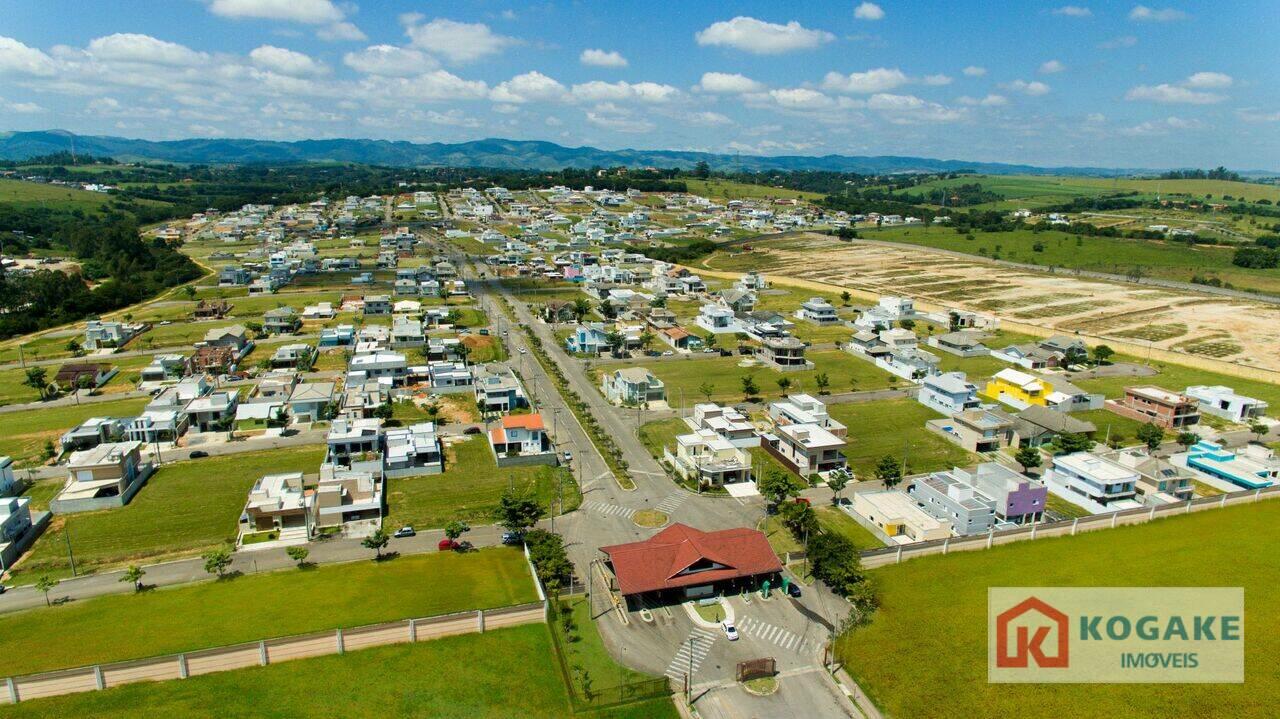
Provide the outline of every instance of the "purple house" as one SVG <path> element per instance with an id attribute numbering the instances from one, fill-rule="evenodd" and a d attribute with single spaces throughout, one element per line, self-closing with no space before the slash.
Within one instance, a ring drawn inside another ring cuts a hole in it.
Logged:
<path id="1" fill-rule="evenodd" d="M 581 268 L 577 266 L 570 265 L 563 268 L 563 275 L 565 280 L 575 282 L 580 282 L 584 280 Z"/>
<path id="2" fill-rule="evenodd" d="M 996 463 L 985 463 L 977 466 L 972 472 L 968 472 L 968 481 L 975 490 L 996 502 L 996 520 L 1017 524 L 1039 521 L 1042 517 L 1049 489 L 1038 480 L 1018 473 L 1003 465 Z"/>

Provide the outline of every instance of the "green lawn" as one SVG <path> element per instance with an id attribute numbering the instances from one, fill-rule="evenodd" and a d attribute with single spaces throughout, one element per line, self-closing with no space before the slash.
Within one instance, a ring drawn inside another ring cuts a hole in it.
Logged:
<path id="1" fill-rule="evenodd" d="M 571 607 L 574 629 L 571 633 L 572 641 L 563 643 L 569 667 L 582 667 L 592 686 L 599 688 L 609 687 L 654 678 L 649 675 L 634 671 L 615 662 L 609 654 L 593 621 L 591 606 L 584 595 L 563 600 Z M 583 675 L 579 673 L 574 678 L 580 692 L 584 689 Z M 605 614 L 599 621 L 616 621 L 612 612 Z"/>
<path id="2" fill-rule="evenodd" d="M 85 404 L 42 408 L 0 414 L 0 455 L 10 456 L 19 467 L 30 466 L 40 463 L 46 442 L 51 442 L 56 446 L 61 435 L 88 418 L 101 416 L 120 417 L 135 417 L 147 403 L 147 397 Z"/>
<path id="3" fill-rule="evenodd" d="M 724 199 L 739 199 L 790 198 L 814 200 L 821 199 L 824 195 L 820 193 L 801 191 L 755 184 L 742 183 L 728 180 L 712 179 L 708 180 L 686 179 L 685 182 L 689 193 L 709 198 Z"/>
<path id="4" fill-rule="evenodd" d="M 511 485 L 534 488 L 541 504 L 549 510 L 551 498 L 556 495 L 556 477 L 562 480 L 565 511 L 571 511 L 581 503 L 581 495 L 575 481 L 567 469 L 544 466 L 497 468 L 487 441 L 481 436 L 450 447 L 446 461 L 446 471 L 441 474 L 388 479 L 387 500 L 388 512 L 384 522 L 389 528 L 412 524 L 417 528 L 440 527 L 455 519 L 477 524 L 493 523 L 492 513 L 503 491 Z"/>
<path id="5" fill-rule="evenodd" d="M 371 649 L 202 676 L 161 683 L 139 683 L 107 690 L 0 706 L 0 716 L 36 719 L 140 717 L 146 719 L 168 719 L 179 716 L 195 719 L 290 719 L 294 717 L 347 717 L 353 719 L 383 719 L 387 717 L 415 717 L 437 719 L 509 718 L 556 719 L 572 715 L 566 690 L 550 655 L 553 650 L 545 625 L 525 625 L 487 632 Z M 679 716 L 669 700 L 663 699 L 578 716 L 588 719 L 675 719 Z M 341 677 L 340 681 L 324 681 L 323 677 Z"/>
<path id="6" fill-rule="evenodd" d="M 1108 435 L 1112 441 L 1118 441 L 1125 446 L 1141 443 L 1137 438 L 1137 431 L 1145 424 L 1137 420 L 1121 416 L 1106 409 L 1070 413 L 1071 416 L 1079 420 L 1091 422 L 1097 428 L 1095 439 L 1099 442 L 1107 442 Z"/>
<path id="7" fill-rule="evenodd" d="M 505 606 L 538 600 L 523 553 L 512 548 L 498 548 L 466 553 L 445 552 L 406 556 L 380 562 L 365 561 L 317 566 L 304 571 L 292 569 L 129 594 L 112 595 L 0 616 L 0 647 L 10 659 L 7 673 L 22 674 L 103 662 L 133 659 L 281 636 L 473 609 Z"/>
<path id="8" fill-rule="evenodd" d="M 819 505 L 815 508 L 820 524 L 825 531 L 842 535 L 851 542 L 859 551 L 884 547 L 884 545 L 877 537 L 844 512 L 830 505 Z"/>
<path id="9" fill-rule="evenodd" d="M 818 390 L 815 379 L 816 375 L 824 373 L 828 376 L 830 392 L 848 392 L 852 388 L 851 379 L 856 381 L 856 389 L 860 391 L 886 388 L 896 384 L 906 384 L 871 363 L 839 350 L 808 352 L 807 356 L 815 365 L 815 370 L 782 372 L 763 366 L 745 368 L 737 366 L 742 357 L 699 356 L 689 359 L 647 363 L 642 360 L 598 366 L 596 371 L 631 366 L 645 366 L 665 383 L 668 402 L 677 407 L 681 399 L 681 392 L 686 406 L 706 400 L 699 387 L 704 383 L 711 385 L 711 401 L 739 401 L 743 398 L 741 377 L 752 376 L 759 390 L 758 396 L 768 398 L 781 396 L 783 392 L 775 381 L 784 376 L 792 380 L 788 393 L 806 392 L 816 394 Z"/>
<path id="10" fill-rule="evenodd" d="M 848 426 L 848 439 L 844 450 L 850 467 L 861 481 L 874 479 L 874 466 L 884 456 L 889 454 L 901 460 L 905 451 L 908 473 L 922 473 L 975 463 L 978 458 L 924 427 L 925 421 L 943 416 L 910 398 L 884 401 L 828 405 L 830 416 Z"/>
<path id="11" fill-rule="evenodd" d="M 31 583 L 43 573 L 62 578 L 70 575 L 65 534 L 69 532 L 77 569 L 82 574 L 134 563 L 146 563 L 192 555 L 236 538 L 238 518 L 253 484 L 261 475 L 290 471 L 316 472 L 325 452 L 322 446 L 270 450 L 178 462 L 162 466 L 127 505 L 113 509 L 59 516 L 33 547 L 14 572 L 18 583 Z"/>
<path id="12" fill-rule="evenodd" d="M 58 209 L 70 211 L 78 210 L 88 214 L 99 214 L 103 206 L 110 206 L 117 202 L 129 199 L 104 193 L 95 192 L 55 185 L 5 179 L 0 181 L 0 203 L 20 208 L 27 207 Z M 168 204 L 151 200 L 128 200 L 136 203 L 154 206 L 162 206 Z"/>
<path id="13" fill-rule="evenodd" d="M 1280 674 L 1274 670 L 1274 657 L 1280 654 L 1280 607 L 1269 599 L 1280 580 L 1280 564 L 1269 551 L 1240 551 L 1275 537 L 1280 518 L 1280 501 L 1264 502 L 1164 519 L 1148 524 L 999 546 L 990 550 L 924 557 L 870 571 L 880 587 L 881 607 L 870 626 L 842 637 L 836 648 L 845 667 L 887 715 L 901 717 L 1007 717 L 1059 719 L 1094 717 L 1166 717 L 1193 716 L 1262 719 L 1276 715 L 1273 703 L 1262 698 L 1280 695 Z M 1151 684 L 1137 689 L 1134 685 L 994 684 L 987 683 L 987 593 L 992 586 L 1242 586 L 1248 599 L 1248 640 L 1245 644 L 1246 676 L 1244 684 Z"/>

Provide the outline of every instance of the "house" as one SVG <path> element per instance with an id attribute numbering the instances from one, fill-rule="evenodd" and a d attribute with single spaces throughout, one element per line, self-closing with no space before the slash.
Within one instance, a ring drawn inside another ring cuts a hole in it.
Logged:
<path id="1" fill-rule="evenodd" d="M 842 451 L 846 441 L 815 422 L 800 424 L 776 424 L 772 432 L 762 435 L 761 446 L 799 476 L 806 478 L 813 474 L 846 467 L 846 459 Z"/>
<path id="2" fill-rule="evenodd" d="M 958 476 L 947 471 L 938 471 L 918 478 L 908 486 L 907 492 L 925 512 L 937 519 L 949 522 L 959 536 L 986 533 L 994 527 L 996 504 L 994 500 L 985 496 Z"/>
<path id="3" fill-rule="evenodd" d="M 50 509 L 58 513 L 102 509 L 127 504 L 142 484 L 149 471 L 149 467 L 142 464 L 140 458 L 140 444 L 135 441 L 101 443 L 90 449 L 73 452 L 67 462 L 68 479 L 56 499 L 51 502 Z M 91 500 L 106 500 L 99 503 Z"/>
<path id="4" fill-rule="evenodd" d="M 191 365 L 194 372 L 219 374 L 230 370 L 236 364 L 236 352 L 232 347 L 218 346 L 201 346 L 196 349 L 191 361 Z"/>
<path id="5" fill-rule="evenodd" d="M 966 357 L 987 356 L 992 352 L 980 341 L 981 335 L 976 333 L 963 331 L 955 331 L 936 335 L 930 335 L 926 341 L 929 346 L 960 357 Z"/>
<path id="6" fill-rule="evenodd" d="M 387 477 L 398 477 L 439 473 L 443 471 L 443 462 L 444 452 L 442 443 L 437 434 L 435 424 L 430 421 L 407 426 L 387 429 L 385 433 L 384 472 Z"/>
<path id="7" fill-rule="evenodd" d="M 1062 434 L 1075 434 L 1092 435 L 1097 429 L 1093 423 L 1072 417 L 1068 414 L 1033 404 L 1014 415 L 1014 430 L 1020 447 L 1038 447 L 1049 442 L 1055 437 Z"/>
<path id="8" fill-rule="evenodd" d="M 541 308 L 540 315 L 543 320 L 549 323 L 562 323 L 574 321 L 577 317 L 575 303 L 562 300 L 550 300 Z"/>
<path id="9" fill-rule="evenodd" d="M 95 389 L 102 386 L 118 373 L 116 368 L 109 364 L 101 363 L 70 363 L 60 366 L 52 381 L 63 391 L 68 391 L 83 388 Z"/>
<path id="10" fill-rule="evenodd" d="M 0 496 L 0 552 L 6 566 L 10 565 L 17 556 L 16 544 L 25 536 L 32 526 L 29 497 Z"/>
<path id="11" fill-rule="evenodd" d="M 720 292 L 718 296 L 719 302 L 725 307 L 736 313 L 746 313 L 750 312 L 754 309 L 756 301 L 756 295 L 752 292 L 739 289 L 728 289 Z"/>
<path id="12" fill-rule="evenodd" d="M 976 453 L 995 452 L 1016 442 L 1015 423 L 1014 418 L 999 410 L 988 410 L 979 408 L 958 412 L 947 418 L 927 420 L 926 427 L 941 434 L 968 451 Z"/>
<path id="13" fill-rule="evenodd" d="M 923 377 L 917 399 L 922 404 L 946 415 L 978 409 L 980 403 L 977 397 L 977 387 L 968 381 L 963 372 L 950 372 Z"/>
<path id="14" fill-rule="evenodd" d="M 794 314 L 798 318 L 822 325 L 838 323 L 839 319 L 836 308 L 825 299 L 820 297 L 813 297 L 804 301 Z"/>
<path id="15" fill-rule="evenodd" d="M 376 464 L 376 470 L 380 475 L 382 466 L 381 454 L 384 432 L 381 419 L 374 418 L 364 419 L 353 419 L 340 417 L 333 420 L 326 437 L 327 452 L 324 464 L 330 466 L 330 472 L 335 467 L 343 467 L 356 471 L 362 471 Z"/>
<path id="16" fill-rule="evenodd" d="M 1106 400 L 1106 408 L 1117 414 L 1144 422 L 1151 422 L 1163 428 L 1175 431 L 1196 426 L 1200 421 L 1199 403 L 1193 398 L 1153 386 L 1126 387 L 1122 400 Z"/>
<path id="17" fill-rule="evenodd" d="M 239 520 L 239 534 L 242 542 L 246 535 L 267 532 L 278 532 L 280 541 L 296 538 L 309 538 L 315 533 L 316 521 L 315 492 L 305 489 L 302 471 L 261 476 L 250 489 L 247 501 Z"/>
<path id="18" fill-rule="evenodd" d="M 464 362 L 467 349 L 459 338 L 445 337 L 430 337 L 426 342 L 425 356 L 431 362 Z"/>
<path id="19" fill-rule="evenodd" d="M 995 517 L 998 522 L 1013 524 L 1026 524 L 1040 521 L 1047 503 L 1048 489 L 1042 482 L 1018 473 L 1006 466 L 996 462 L 978 464 L 972 471 L 956 468 L 951 471 L 952 476 L 973 487 L 980 494 L 993 500 L 995 504 Z"/>
<path id="20" fill-rule="evenodd" d="M 396 316 L 393 320 L 391 330 L 391 346 L 395 349 L 420 347 L 424 346 L 427 340 L 422 321 L 413 318 L 402 316 Z"/>
<path id="21" fill-rule="evenodd" d="M 904 543 L 946 539 L 951 536 L 952 528 L 949 521 L 932 516 L 919 507 L 913 499 L 903 492 L 889 491 L 854 492 L 852 510 L 878 528 L 895 542 Z"/>
<path id="22" fill-rule="evenodd" d="M 457 361 L 430 361 L 427 366 L 427 378 L 430 386 L 436 393 L 450 393 L 470 389 L 474 383 L 470 368 L 465 362 Z"/>
<path id="23" fill-rule="evenodd" d="M 137 333 L 138 327 L 131 325 L 126 325 L 120 322 L 112 321 L 88 320 L 86 324 L 82 345 L 86 350 L 93 351 L 101 349 L 117 348 L 123 345 Z"/>
<path id="24" fill-rule="evenodd" d="M 1057 367 L 1064 362 L 1065 357 L 1062 353 L 1045 349 L 1033 343 L 1011 345 L 999 350 L 992 349 L 990 353 L 992 357 L 1031 370 L 1037 370 Z"/>
<path id="25" fill-rule="evenodd" d="M 1088 356 L 1088 347 L 1082 340 L 1064 335 L 1056 335 L 1041 341 L 1038 345 L 1041 349 L 1051 353 L 1060 354 L 1066 362 L 1078 361 Z"/>
<path id="26" fill-rule="evenodd" d="M 193 319 L 198 320 L 204 320 L 221 319 L 227 316 L 233 307 L 227 301 L 219 299 L 215 300 L 206 300 L 202 299 L 197 304 L 193 311 Z"/>
<path id="27" fill-rule="evenodd" d="M 301 328 L 302 321 L 297 312 L 291 307 L 286 306 L 273 309 L 264 313 L 263 330 L 269 334 L 294 334 Z"/>
<path id="28" fill-rule="evenodd" d="M 193 399 L 187 404 L 185 409 L 190 427 L 199 432 L 215 431 L 230 424 L 234 419 L 235 411 L 238 401 L 238 393 L 234 391 L 213 392 L 207 395 Z"/>
<path id="29" fill-rule="evenodd" d="M 122 436 L 128 424 L 128 419 L 105 417 L 93 417 L 85 420 L 75 427 L 63 434 L 60 439 L 60 444 L 63 452 L 89 449 Z"/>
<path id="30" fill-rule="evenodd" d="M 726 484 L 752 481 L 752 457 L 747 451 L 739 447 L 713 429 L 703 428 L 688 434 L 676 436 L 674 450 L 664 447 L 664 459 L 682 479 L 696 482 L 700 487 L 721 487 Z"/>
<path id="31" fill-rule="evenodd" d="M 1235 393 L 1232 388 L 1225 386 L 1206 386 L 1200 385 L 1186 387 L 1185 395 L 1197 401 L 1201 411 L 1239 424 L 1247 424 L 1265 415 L 1269 406 L 1267 402 Z"/>
<path id="32" fill-rule="evenodd" d="M 367 316 L 388 315 L 392 314 L 393 308 L 390 297 L 386 295 L 366 295 L 363 299 L 363 314 Z"/>
<path id="33" fill-rule="evenodd" d="M 301 383 L 295 386 L 290 393 L 286 404 L 288 411 L 294 422 L 300 423 L 321 421 L 327 417 L 330 406 L 334 400 L 335 390 L 335 382 L 313 382 L 311 383 Z"/>
<path id="34" fill-rule="evenodd" d="M 322 465 L 320 477 L 316 489 L 316 522 L 320 528 L 341 527 L 349 534 L 356 536 L 368 536 L 380 526 L 382 518 L 384 481 L 379 466 L 376 471 L 337 468 L 330 465 Z"/>
<path id="35" fill-rule="evenodd" d="M 1133 469 L 1088 452 L 1079 452 L 1071 454 L 1055 456 L 1052 461 L 1052 467 L 1045 472 L 1045 481 L 1052 486 L 1061 487 L 1068 493 L 1105 507 L 1109 505 L 1133 500 L 1137 493 L 1138 473 Z"/>
<path id="36" fill-rule="evenodd" d="M 319 347 L 342 347 L 354 344 L 355 332 L 354 325 L 342 324 L 332 328 L 322 328 L 320 332 Z"/>
<path id="37" fill-rule="evenodd" d="M 501 418 L 498 426 L 490 430 L 489 437 L 491 448 L 500 467 L 516 464 L 556 464 L 556 456 L 550 439 L 547 435 L 541 414 L 534 413 L 521 415 L 506 415 Z"/>
<path id="38" fill-rule="evenodd" d="M 999 370 L 989 381 L 982 393 L 986 396 L 998 400 L 1018 409 L 1023 409 L 1032 405 L 1043 406 L 1047 404 L 1045 399 L 1048 389 L 1045 382 L 1033 376 L 1010 368 Z"/>
<path id="39" fill-rule="evenodd" d="M 694 320 L 695 324 L 707 331 L 716 334 L 736 333 L 743 330 L 737 321 L 733 310 L 717 304 L 708 303 L 702 305 L 698 314 Z"/>
<path id="40" fill-rule="evenodd" d="M 266 427 L 272 422 L 284 420 L 287 416 L 285 398 L 277 396 L 255 397 L 238 403 L 235 410 L 234 425 L 238 430 L 248 430 Z"/>
<path id="41" fill-rule="evenodd" d="M 237 354 L 249 344 L 248 331 L 243 325 L 234 325 L 230 326 L 207 330 L 203 340 L 203 347 L 223 347 L 231 349 Z"/>
<path id="42" fill-rule="evenodd" d="M 823 428 L 838 438 L 846 438 L 847 432 L 845 425 L 830 417 L 825 404 L 819 400 L 807 394 L 793 394 L 782 400 L 770 403 L 768 410 L 769 421 L 775 426 L 812 424 Z M 741 414 L 733 410 L 737 417 L 745 419 Z"/>
<path id="43" fill-rule="evenodd" d="M 766 289 L 768 286 L 764 276 L 755 271 L 749 271 L 742 276 L 734 285 L 739 289 L 750 291 L 756 291 Z"/>
<path id="44" fill-rule="evenodd" d="M 602 565 L 612 573 L 619 593 L 630 602 L 641 595 L 650 595 L 659 601 L 711 597 L 720 592 L 735 593 L 740 589 L 755 588 L 762 580 L 777 577 L 783 567 L 764 534 L 756 530 L 743 528 L 704 532 L 677 522 L 647 539 L 635 542 L 601 547 L 600 552 L 606 557 Z"/>
<path id="45" fill-rule="evenodd" d="M 1191 447 L 1183 460 L 1188 467 L 1209 477 L 1224 481 L 1241 488 L 1257 490 L 1280 483 L 1280 461 L 1270 449 L 1261 445 L 1248 444 L 1235 453 L 1211 442 L 1201 441 Z"/>
<path id="46" fill-rule="evenodd" d="M 1149 504 L 1153 502 L 1177 503 L 1192 499 L 1194 494 L 1194 473 L 1185 466 L 1175 465 L 1169 460 L 1153 456 L 1145 447 L 1132 447 L 1117 451 L 1104 457 L 1138 472 L 1139 476 L 1137 487 L 1138 493 L 1146 498 Z"/>
<path id="47" fill-rule="evenodd" d="M 606 398 L 613 403 L 630 406 L 645 406 L 652 402 L 665 402 L 665 384 L 647 369 L 642 367 L 629 367 L 604 372 L 602 378 L 602 390 Z"/>
<path id="48" fill-rule="evenodd" d="M 303 321 L 320 321 L 332 319 L 336 318 L 336 312 L 331 302 L 321 302 L 314 305 L 310 305 L 304 306 L 302 317 Z"/>
<path id="49" fill-rule="evenodd" d="M 805 358 L 806 344 L 794 337 L 786 336 L 784 337 L 769 337 L 764 339 L 756 352 L 756 357 L 778 370 L 784 371 L 813 369 L 814 364 Z"/>
<path id="50" fill-rule="evenodd" d="M 179 380 L 191 371 L 191 360 L 186 356 L 178 354 L 153 355 L 150 364 L 140 370 L 140 379 L 144 382 L 158 382 Z"/>
<path id="51" fill-rule="evenodd" d="M 609 349 L 608 333 L 604 330 L 604 324 L 597 322 L 580 323 L 566 341 L 567 350 L 573 353 L 597 356 Z"/>
<path id="52" fill-rule="evenodd" d="M 15 493 L 17 482 L 14 475 L 13 460 L 7 456 L 0 456 L 0 496 L 9 496 Z"/>
<path id="53" fill-rule="evenodd" d="M 488 363 L 476 367 L 476 376 L 473 386 L 478 403 L 483 404 L 482 411 L 487 412 L 505 413 L 527 405 L 527 400 L 522 386 L 515 374 L 507 365 L 499 363 Z"/>
<path id="54" fill-rule="evenodd" d="M 405 355 L 393 352 L 378 351 L 367 354 L 357 355 L 350 360 L 346 377 L 348 382 L 386 378 L 393 384 L 398 384 L 408 372 L 408 365 Z"/>
<path id="55" fill-rule="evenodd" d="M 218 283 L 218 287 L 228 287 L 248 285 L 252 279 L 252 275 L 247 269 L 240 267 L 225 267 L 219 270 Z"/>

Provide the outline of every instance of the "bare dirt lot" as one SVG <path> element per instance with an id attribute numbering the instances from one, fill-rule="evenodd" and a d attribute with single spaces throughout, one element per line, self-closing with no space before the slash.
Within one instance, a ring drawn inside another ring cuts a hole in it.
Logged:
<path id="1" fill-rule="evenodd" d="M 708 269 L 745 269 L 748 264 L 759 266 L 763 272 L 844 286 L 880 294 L 898 294 L 937 304 L 983 312 L 1005 319 L 1060 331 L 1120 339 L 1166 350 L 1272 370 L 1280 370 L 1280 306 L 1201 294 L 1080 278 L 1068 274 L 1016 270 L 978 261 L 969 261 L 917 247 L 895 247 L 838 241 L 816 235 L 756 247 L 749 256 L 714 256 L 705 263 Z"/>

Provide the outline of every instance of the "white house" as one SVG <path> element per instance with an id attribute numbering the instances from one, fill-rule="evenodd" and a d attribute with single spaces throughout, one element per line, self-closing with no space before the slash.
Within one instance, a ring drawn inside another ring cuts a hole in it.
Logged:
<path id="1" fill-rule="evenodd" d="M 978 387 L 968 381 L 964 372 L 949 372 L 942 374 L 927 376 L 923 379 L 917 398 L 920 403 L 944 414 L 949 415 L 978 408 L 980 403 L 977 397 Z"/>
<path id="2" fill-rule="evenodd" d="M 1184 394 L 1198 401 L 1201 411 L 1236 423 L 1247 424 L 1256 418 L 1264 416 L 1268 407 L 1268 402 L 1235 393 L 1232 388 L 1225 386 L 1188 386 Z"/>

